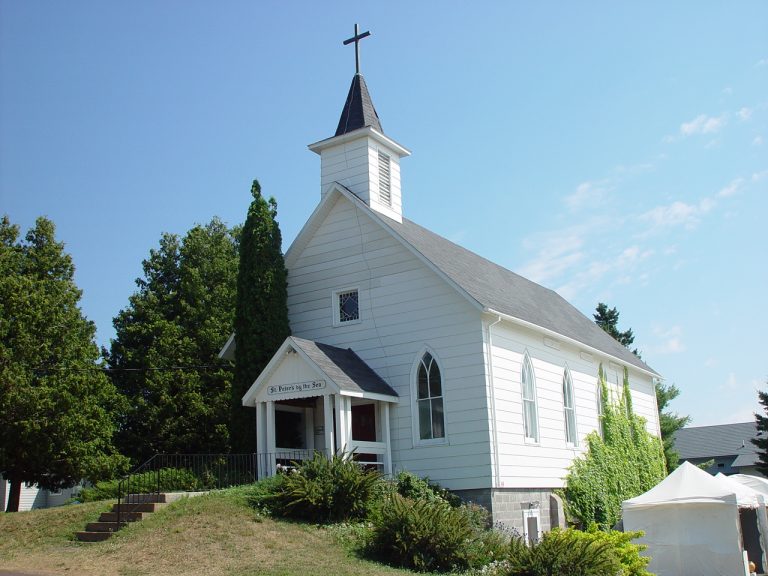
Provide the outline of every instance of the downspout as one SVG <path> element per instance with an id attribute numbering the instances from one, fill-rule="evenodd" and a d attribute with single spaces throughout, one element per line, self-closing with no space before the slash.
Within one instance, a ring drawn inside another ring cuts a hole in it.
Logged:
<path id="1" fill-rule="evenodd" d="M 493 472 L 494 476 L 492 488 L 500 487 L 500 478 L 499 455 L 496 415 L 495 404 L 495 383 L 493 373 L 492 336 L 491 328 L 502 321 L 501 316 L 497 316 L 497 320 L 493 323 L 489 323 L 487 329 L 488 339 L 487 337 L 488 345 L 487 353 L 489 386 L 489 394 L 491 418 L 490 420 L 492 430 L 491 434 L 494 463 L 494 467 Z"/>

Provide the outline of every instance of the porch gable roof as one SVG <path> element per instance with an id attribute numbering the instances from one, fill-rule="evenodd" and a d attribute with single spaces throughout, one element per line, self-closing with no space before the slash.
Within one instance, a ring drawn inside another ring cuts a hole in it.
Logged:
<path id="1" fill-rule="evenodd" d="M 275 370 L 290 349 L 294 351 L 321 377 L 326 379 L 342 395 L 352 396 L 383 400 L 390 402 L 398 402 L 398 393 L 388 384 L 353 351 L 292 336 L 289 336 L 284 342 L 243 397 L 242 402 L 244 406 L 254 406 L 257 402 L 260 391 L 265 387 L 273 375 Z"/>

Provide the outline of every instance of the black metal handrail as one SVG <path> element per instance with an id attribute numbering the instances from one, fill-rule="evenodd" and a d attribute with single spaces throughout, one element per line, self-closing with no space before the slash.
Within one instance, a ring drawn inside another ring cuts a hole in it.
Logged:
<path id="1" fill-rule="evenodd" d="M 124 497 L 126 506 L 131 504 L 131 494 L 135 495 L 134 508 L 126 511 L 134 511 L 142 503 L 158 502 L 161 492 L 168 491 L 198 492 L 230 487 L 255 482 L 259 477 L 256 454 L 156 454 L 121 479 L 118 483 L 117 525 L 121 525 Z"/>

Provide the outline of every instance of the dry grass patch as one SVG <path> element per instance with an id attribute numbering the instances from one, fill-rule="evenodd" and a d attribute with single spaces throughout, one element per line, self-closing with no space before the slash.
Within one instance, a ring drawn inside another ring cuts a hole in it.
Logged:
<path id="1" fill-rule="evenodd" d="M 262 518 L 245 503 L 242 492 L 234 490 L 181 500 L 154 514 L 146 520 L 131 525 L 104 543 L 84 544 L 73 541 L 73 534 L 109 506 L 104 502 L 0 516 L 0 565 L 7 569 L 18 569 L 60 574 L 126 576 L 203 574 L 213 576 L 279 575 L 296 576 L 394 575 L 409 573 L 351 557 L 328 531 L 312 526 Z"/>

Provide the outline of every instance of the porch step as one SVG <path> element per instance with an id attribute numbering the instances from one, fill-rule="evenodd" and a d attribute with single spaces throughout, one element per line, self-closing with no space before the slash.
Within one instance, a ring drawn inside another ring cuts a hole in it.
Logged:
<path id="1" fill-rule="evenodd" d="M 120 515 L 120 522 L 127 522 L 140 521 L 149 515 L 149 512 L 131 512 L 123 511 Z M 118 512 L 103 512 L 99 518 L 99 522 L 118 522 Z"/>
<path id="2" fill-rule="evenodd" d="M 127 501 L 120 504 L 114 504 L 111 511 L 102 513 L 97 522 L 91 522 L 87 524 L 86 529 L 75 534 L 77 540 L 83 542 L 98 542 L 106 540 L 114 533 L 131 522 L 139 521 L 146 518 L 150 514 L 168 505 L 168 503 L 179 498 L 181 494 L 132 494 L 127 497 Z M 120 523 L 117 522 L 119 511 Z"/>
<path id="3" fill-rule="evenodd" d="M 105 522 L 99 521 L 97 522 L 91 522 L 87 524 L 86 529 L 87 532 L 114 532 L 127 525 L 127 522 L 122 522 L 118 525 L 117 521 L 113 522 Z"/>
<path id="4" fill-rule="evenodd" d="M 82 531 L 80 532 L 76 532 L 76 540 L 83 542 L 97 542 L 104 541 L 110 538 L 113 532 L 96 532 Z"/>
<path id="5" fill-rule="evenodd" d="M 116 513 L 119 511 L 123 513 L 137 512 L 150 513 L 154 512 L 168 505 L 166 503 L 158 502 L 147 502 L 143 503 L 139 503 L 131 504 L 133 503 L 114 504 L 111 511 Z"/>
<path id="6" fill-rule="evenodd" d="M 124 500 L 125 503 L 133 504 L 144 503 L 169 503 L 179 498 L 179 494 L 162 493 L 158 494 L 154 493 L 155 494 L 128 494 Z"/>

